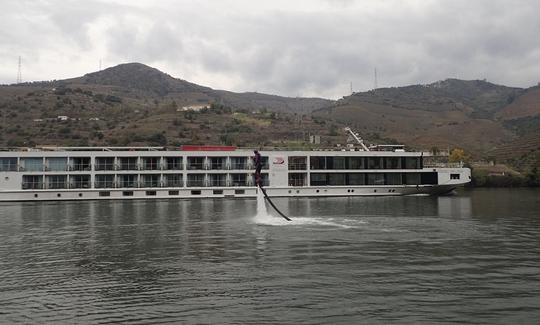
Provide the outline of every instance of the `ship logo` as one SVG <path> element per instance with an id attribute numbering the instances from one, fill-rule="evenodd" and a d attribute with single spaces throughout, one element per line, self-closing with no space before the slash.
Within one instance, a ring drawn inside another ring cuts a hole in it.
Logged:
<path id="1" fill-rule="evenodd" d="M 280 157 L 276 157 L 275 159 L 274 157 L 273 164 L 275 165 L 279 165 L 284 164 L 285 160 L 284 162 L 284 158 Z"/>

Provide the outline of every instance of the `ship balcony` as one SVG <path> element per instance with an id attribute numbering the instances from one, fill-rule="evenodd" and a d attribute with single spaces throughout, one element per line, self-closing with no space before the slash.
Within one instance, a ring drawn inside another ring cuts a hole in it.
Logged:
<path id="1" fill-rule="evenodd" d="M 209 166 L 211 170 L 224 170 L 225 168 L 225 164 L 223 163 L 211 163 Z"/>
<path id="2" fill-rule="evenodd" d="M 307 164 L 305 163 L 289 163 L 289 170 L 306 170 L 307 168 Z"/>
<path id="3" fill-rule="evenodd" d="M 246 170 L 247 168 L 247 164 L 243 163 L 236 163 L 238 164 L 232 163 L 231 165 L 231 169 L 234 170 Z"/>
<path id="4" fill-rule="evenodd" d="M 117 166 L 117 170 L 139 170 L 139 166 L 135 163 L 133 164 L 121 164 Z"/>
<path id="5" fill-rule="evenodd" d="M 114 164 L 95 164 L 95 170 L 98 171 L 112 171 L 116 169 Z"/>
<path id="6" fill-rule="evenodd" d="M 78 164 L 74 165 L 70 165 L 69 167 L 69 171 L 90 171 L 91 169 L 91 165 L 89 164 Z"/>
<path id="7" fill-rule="evenodd" d="M 173 181 L 167 181 L 167 179 L 164 183 L 164 187 L 183 187 L 183 181 L 179 180 Z"/>
<path id="8" fill-rule="evenodd" d="M 140 170 L 161 170 L 161 165 L 158 163 L 146 163 L 141 166 Z"/>
<path id="9" fill-rule="evenodd" d="M 187 187 L 204 187 L 205 185 L 205 184 L 204 180 L 188 180 L 187 183 Z"/>
<path id="10" fill-rule="evenodd" d="M 204 168 L 204 164 L 202 163 L 190 163 L 187 165 L 187 169 L 190 170 L 203 170 Z"/>
<path id="11" fill-rule="evenodd" d="M 140 183 L 141 187 L 161 187 L 161 182 L 157 181 L 144 181 Z"/>
<path id="12" fill-rule="evenodd" d="M 210 180 L 209 184 L 213 187 L 223 187 L 227 186 L 227 184 L 225 180 L 219 179 L 217 180 Z"/>
<path id="13" fill-rule="evenodd" d="M 113 181 L 97 181 L 94 183 L 94 187 L 97 188 L 115 188 L 115 182 Z"/>

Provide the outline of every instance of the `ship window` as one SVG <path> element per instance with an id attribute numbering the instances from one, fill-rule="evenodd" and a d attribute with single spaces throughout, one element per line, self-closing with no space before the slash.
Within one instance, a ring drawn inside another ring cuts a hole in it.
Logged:
<path id="1" fill-rule="evenodd" d="M 133 196 L 133 191 L 123 191 L 122 194 L 124 196 Z"/>
<path id="2" fill-rule="evenodd" d="M 402 184 L 402 180 L 401 173 L 387 173 L 386 176 L 386 185 L 400 185 Z"/>
<path id="3" fill-rule="evenodd" d="M 383 167 L 382 164 L 382 158 L 380 157 L 368 157 L 367 160 L 367 164 L 369 169 L 380 169 Z"/>
<path id="4" fill-rule="evenodd" d="M 110 196 L 110 192 L 106 191 L 100 191 L 99 194 L 100 197 L 108 197 Z"/>
<path id="5" fill-rule="evenodd" d="M 0 171 L 17 171 L 17 158 L 0 158 Z"/>
<path id="6" fill-rule="evenodd" d="M 385 168 L 388 169 L 401 169 L 401 158 L 399 157 L 386 157 L 385 160 Z"/>
<path id="7" fill-rule="evenodd" d="M 59 193 L 57 193 L 57 197 L 61 197 L 61 194 Z"/>
<path id="8" fill-rule="evenodd" d="M 322 186 L 327 185 L 327 174 L 317 173 L 312 173 L 310 176 L 311 185 L 314 186 Z"/>
<path id="9" fill-rule="evenodd" d="M 420 174 L 418 173 L 404 173 L 403 175 L 404 179 L 404 183 L 407 185 L 419 185 L 420 183 Z"/>
<path id="10" fill-rule="evenodd" d="M 182 157 L 165 157 L 166 165 L 166 169 L 169 170 L 183 170 Z"/>
<path id="11" fill-rule="evenodd" d="M 52 189 L 63 189 L 67 188 L 67 175 L 48 175 L 47 174 L 46 179 L 47 188 Z"/>
<path id="12" fill-rule="evenodd" d="M 70 188 L 90 188 L 90 175 L 70 175 Z"/>
<path id="13" fill-rule="evenodd" d="M 231 164 L 231 169 L 236 170 L 240 170 L 247 169 L 247 158 L 245 157 L 232 157 L 230 158 Z"/>
<path id="14" fill-rule="evenodd" d="M 245 194 L 245 190 L 235 190 L 235 194 Z"/>
<path id="15" fill-rule="evenodd" d="M 114 175 L 106 175 L 100 174 L 102 175 L 95 175 L 95 188 L 114 188 Z"/>
<path id="16" fill-rule="evenodd" d="M 24 170 L 27 171 L 43 171 L 43 158 L 21 158 L 21 164 Z"/>
<path id="17" fill-rule="evenodd" d="M 247 177 L 246 174 L 230 174 L 231 178 L 232 186 L 246 186 Z"/>
<path id="18" fill-rule="evenodd" d="M 288 158 L 288 164 L 289 170 L 306 170 L 306 157 L 295 157 L 293 156 Z"/>
<path id="19" fill-rule="evenodd" d="M 209 174 L 210 187 L 211 186 L 218 187 L 222 187 L 226 186 L 226 174 Z"/>
<path id="20" fill-rule="evenodd" d="M 187 186 L 190 187 L 200 187 L 204 186 L 204 174 L 188 174 L 187 177 Z"/>
<path id="21" fill-rule="evenodd" d="M 204 157 L 188 157 L 187 160 L 187 169 L 190 170 L 201 170 L 203 169 L 204 161 Z"/>
<path id="22" fill-rule="evenodd" d="M 367 184 L 370 185 L 384 185 L 384 174 L 380 173 L 368 173 L 367 176 Z"/>
<path id="23" fill-rule="evenodd" d="M 328 185 L 335 185 L 339 186 L 342 185 L 346 185 L 345 178 L 345 174 L 341 173 L 330 173 L 332 174 L 328 174 Z"/>
<path id="24" fill-rule="evenodd" d="M 365 185 L 365 174 L 363 173 L 352 173 L 347 175 L 347 185 Z"/>
<path id="25" fill-rule="evenodd" d="M 437 184 L 438 182 L 438 174 L 435 172 L 428 172 L 426 173 L 421 173 L 421 184 Z"/>
<path id="26" fill-rule="evenodd" d="M 333 157 L 333 168 L 331 169 L 346 169 L 345 162 L 345 157 Z"/>
<path id="27" fill-rule="evenodd" d="M 23 189 L 42 189 L 43 187 L 43 176 L 39 175 L 23 175 L 22 188 Z"/>
<path id="28" fill-rule="evenodd" d="M 69 168 L 67 168 L 68 164 L 67 159 L 66 157 L 52 157 L 50 158 L 46 158 L 47 166 L 47 170 L 50 171 L 65 171 Z"/>
<path id="29" fill-rule="evenodd" d="M 160 187 L 161 183 L 161 178 L 160 174 L 143 174 L 142 176 L 141 174 L 142 182 L 142 186 L 145 187 Z"/>
<path id="30" fill-rule="evenodd" d="M 321 170 L 326 169 L 326 166 L 325 157 L 320 157 L 314 156 L 316 157 L 310 157 L 310 168 L 314 170 Z"/>
<path id="31" fill-rule="evenodd" d="M 307 174 L 305 173 L 289 173 L 288 182 L 289 186 L 305 186 L 306 184 L 306 178 Z"/>
<path id="32" fill-rule="evenodd" d="M 38 198 L 38 194 L 34 194 L 34 197 L 37 198 Z"/>
<path id="33" fill-rule="evenodd" d="M 179 195 L 179 191 L 175 190 L 171 190 L 173 191 L 168 191 L 168 194 L 171 195 Z"/>
<path id="34" fill-rule="evenodd" d="M 209 158 L 210 164 L 210 169 L 215 170 L 221 170 L 225 169 L 225 160 L 227 160 L 223 157 L 211 157 Z"/>
<path id="35" fill-rule="evenodd" d="M 146 191 L 146 195 L 149 196 L 156 196 L 156 191 Z"/>
<path id="36" fill-rule="evenodd" d="M 213 194 L 215 195 L 219 195 L 223 194 L 223 190 L 213 190 Z"/>
<path id="37" fill-rule="evenodd" d="M 405 169 L 419 169 L 420 167 L 420 159 L 417 157 L 406 157 L 405 160 Z"/>
<path id="38" fill-rule="evenodd" d="M 201 190 L 192 190 L 191 193 L 193 195 L 201 195 Z"/>
<path id="39" fill-rule="evenodd" d="M 113 170 L 115 169 L 114 162 L 114 157 L 96 157 L 95 160 L 95 170 L 98 171 Z"/>
<path id="40" fill-rule="evenodd" d="M 91 170 L 91 161 L 90 157 L 72 157 L 71 160 L 70 170 L 77 171 L 87 171 Z"/>
<path id="41" fill-rule="evenodd" d="M 78 196 L 81 197 L 84 195 L 82 193 L 78 193 Z"/>
<path id="42" fill-rule="evenodd" d="M 161 169 L 160 158 L 161 157 L 143 157 L 142 160 L 142 170 L 157 170 Z"/>
<path id="43" fill-rule="evenodd" d="M 460 174 L 450 174 L 450 179 L 455 180 L 459 180 L 460 178 Z"/>
<path id="44" fill-rule="evenodd" d="M 348 168 L 351 169 L 365 169 L 364 157 L 348 157 Z"/>
<path id="45" fill-rule="evenodd" d="M 165 186 L 168 187 L 182 187 L 183 185 L 183 178 L 182 174 L 165 174 L 164 177 Z"/>
<path id="46" fill-rule="evenodd" d="M 137 157 L 121 157 L 119 158 L 120 164 L 119 169 L 122 170 L 138 170 Z"/>

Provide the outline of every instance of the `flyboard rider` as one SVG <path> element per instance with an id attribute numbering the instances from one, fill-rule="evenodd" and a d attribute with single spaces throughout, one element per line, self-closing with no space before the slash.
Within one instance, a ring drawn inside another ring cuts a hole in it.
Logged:
<path id="1" fill-rule="evenodd" d="M 253 150 L 254 154 L 253 159 L 255 167 L 255 182 L 257 186 L 262 188 L 261 169 L 262 171 L 262 158 L 258 150 Z"/>

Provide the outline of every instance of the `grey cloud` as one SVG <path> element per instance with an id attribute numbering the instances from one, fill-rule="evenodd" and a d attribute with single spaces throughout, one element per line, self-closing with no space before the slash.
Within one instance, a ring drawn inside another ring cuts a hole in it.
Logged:
<path id="1" fill-rule="evenodd" d="M 264 9 L 249 1 L 177 1 L 128 5 L 124 3 L 84 2 L 63 2 L 51 0 L 37 3 L 23 1 L 23 5 L 6 4 L 0 19 L 0 59 L 5 62 L 14 51 L 39 58 L 41 63 L 56 51 L 69 51 L 72 57 L 80 57 L 80 62 L 63 65 L 64 73 L 71 76 L 88 72 L 75 70 L 86 67 L 84 52 L 104 48 L 103 57 L 107 63 L 135 61 L 157 66 L 174 76 L 216 88 L 240 91 L 257 91 L 291 96 L 312 95 L 337 98 L 348 92 L 349 82 L 353 82 L 355 90 L 366 90 L 373 87 L 373 68 L 379 69 L 379 86 L 396 86 L 430 82 L 449 77 L 469 79 L 487 79 L 501 84 L 528 86 L 536 84 L 540 73 L 540 45 L 536 40 L 540 27 L 537 15 L 540 10 L 540 3 L 533 1 L 448 1 L 442 2 L 325 0 L 300 2 L 288 5 L 284 2 L 274 5 L 264 4 Z M 97 26 L 106 30 L 96 39 L 91 28 Z M 22 5 L 31 8 L 27 14 L 16 16 Z M 7 68 L 0 68 L 0 76 L 8 74 Z M 51 73 L 50 79 L 61 77 Z"/>

